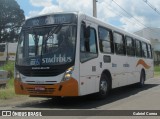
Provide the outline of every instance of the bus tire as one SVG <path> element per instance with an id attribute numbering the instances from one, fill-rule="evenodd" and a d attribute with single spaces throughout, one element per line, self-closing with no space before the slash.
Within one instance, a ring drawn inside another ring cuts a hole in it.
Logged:
<path id="1" fill-rule="evenodd" d="M 140 77 L 140 82 L 138 83 L 138 87 L 141 88 L 144 86 L 145 78 L 145 73 L 142 69 Z"/>
<path id="2" fill-rule="evenodd" d="M 110 87 L 109 79 L 108 79 L 107 75 L 103 74 L 102 73 L 100 80 L 99 87 L 98 98 L 102 99 L 106 98 L 109 93 Z"/>

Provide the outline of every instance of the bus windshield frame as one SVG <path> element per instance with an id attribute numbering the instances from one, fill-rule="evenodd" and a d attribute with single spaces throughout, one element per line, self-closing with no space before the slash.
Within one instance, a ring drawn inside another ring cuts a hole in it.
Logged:
<path id="1" fill-rule="evenodd" d="M 59 24 L 61 25 L 56 25 L 44 27 L 36 27 L 29 29 L 23 29 L 21 32 L 20 39 L 18 44 L 17 57 L 16 64 L 22 66 L 42 66 L 61 65 L 69 63 L 74 61 L 76 46 L 75 48 L 76 42 L 76 28 L 77 28 L 75 24 Z"/>
<path id="2" fill-rule="evenodd" d="M 54 76 L 59 74 L 65 72 L 65 70 L 74 65 L 75 61 L 76 44 L 77 38 L 77 16 L 74 14 L 69 14 L 69 16 L 64 15 L 65 16 L 63 19 L 63 15 L 59 15 L 47 16 L 42 16 L 42 18 L 36 18 L 30 19 L 23 25 L 19 38 L 16 56 L 16 61 L 15 66 L 17 70 L 21 73 L 26 76 Z M 39 24 L 33 24 L 31 23 L 35 23 L 35 19 L 40 19 Z M 45 73 L 43 74 L 44 69 Z M 48 74 L 45 72 L 49 72 Z M 66 21 L 65 19 L 66 16 Z M 54 18 L 55 20 L 52 19 Z M 48 23 L 45 22 L 47 21 Z"/>

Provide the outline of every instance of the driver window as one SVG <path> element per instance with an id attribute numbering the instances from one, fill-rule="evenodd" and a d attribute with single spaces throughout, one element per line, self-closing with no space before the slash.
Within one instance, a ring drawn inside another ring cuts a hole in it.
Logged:
<path id="1" fill-rule="evenodd" d="M 80 42 L 80 58 L 81 62 L 84 62 L 97 57 L 98 56 L 97 47 L 97 43 L 96 30 L 94 28 L 90 28 L 90 36 L 89 38 L 85 38 L 84 31 L 85 27 L 82 23 L 81 27 Z"/>

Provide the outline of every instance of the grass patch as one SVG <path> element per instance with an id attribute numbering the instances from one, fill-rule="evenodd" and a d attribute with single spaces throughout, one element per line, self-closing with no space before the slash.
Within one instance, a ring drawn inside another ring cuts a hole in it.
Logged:
<path id="1" fill-rule="evenodd" d="M 5 65 L 0 67 L 1 70 L 5 70 L 9 72 L 10 72 L 10 78 L 8 82 L 7 83 L 5 88 L 1 88 L 0 91 L 0 99 L 7 99 L 15 97 L 16 95 L 14 91 L 14 75 L 13 77 L 14 71 L 14 62 L 13 61 L 9 61 L 9 62 L 5 64 Z"/>
<path id="2" fill-rule="evenodd" d="M 155 66 L 154 69 L 154 76 L 156 77 L 160 77 L 160 66 Z"/>
<path id="3" fill-rule="evenodd" d="M 5 88 L 1 88 L 0 91 L 0 99 L 9 99 L 15 97 L 16 95 L 14 91 L 14 87 L 13 83 L 14 79 L 13 78 L 9 80 Z"/>
<path id="4" fill-rule="evenodd" d="M 14 69 L 14 63 L 16 62 L 12 61 L 7 61 L 9 62 L 0 67 L 0 69 L 10 71 L 12 71 L 13 73 Z"/>

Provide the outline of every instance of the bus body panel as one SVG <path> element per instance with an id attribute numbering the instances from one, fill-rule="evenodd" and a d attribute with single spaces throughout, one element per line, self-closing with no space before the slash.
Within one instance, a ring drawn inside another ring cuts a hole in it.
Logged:
<path id="1" fill-rule="evenodd" d="M 135 83 L 139 82 L 140 78 L 140 73 L 142 69 L 145 69 L 145 67 L 141 66 L 137 68 L 137 66 L 138 58 L 136 56 L 132 57 L 118 55 L 118 56 L 115 54 L 111 54 L 111 63 L 113 64 L 106 63 L 108 64 L 103 64 L 105 68 L 102 71 L 106 69 L 110 71 L 112 76 L 112 88 L 114 88 L 118 87 Z M 112 30 L 113 32 L 116 31 L 125 35 L 131 36 L 131 37 L 140 39 L 145 42 L 150 43 L 149 41 L 142 39 L 144 38 L 139 38 L 139 37 L 133 34 L 128 33 L 112 26 L 108 24 L 104 24 L 103 22 L 99 21 L 94 18 L 87 16 L 86 15 L 86 19 L 88 19 L 88 21 L 93 22 L 99 26 L 103 26 L 104 27 Z M 150 65 L 152 69 L 148 69 L 146 70 L 151 72 L 151 75 L 148 77 L 146 77 L 147 79 L 153 77 L 153 59 L 144 59 L 150 61 L 151 63 L 148 62 Z M 100 52 L 98 53 L 103 55 L 101 56 L 107 55 L 109 54 L 105 54 Z M 124 67 L 126 64 L 130 66 L 128 67 Z M 117 66 L 115 65 L 119 65 L 118 66 L 117 68 L 113 68 Z M 145 58 L 141 58 L 139 59 L 143 59 Z M 111 67 L 109 66 L 112 65 Z M 99 46 L 98 47 L 99 49 Z M 100 57 L 99 58 L 100 60 Z"/>
<path id="2" fill-rule="evenodd" d="M 16 88 L 15 89 L 16 94 L 26 95 L 37 96 L 43 96 L 41 97 L 46 96 L 46 97 L 61 96 L 78 96 L 78 84 L 77 80 L 76 80 L 72 78 L 71 79 L 65 82 L 58 83 L 54 84 L 47 84 L 49 85 L 43 84 L 45 85 L 41 84 L 29 84 L 21 82 L 20 81 L 16 79 L 14 80 L 14 84 Z"/>
<path id="3" fill-rule="evenodd" d="M 80 93 L 81 95 L 85 95 L 97 92 L 99 91 L 99 86 L 100 72 L 101 74 L 100 69 L 100 62 L 99 57 L 97 52 L 97 57 L 94 58 L 90 60 L 82 62 L 81 60 L 80 63 L 80 67 L 79 65 L 80 71 Z M 98 44 L 97 39 L 98 39 L 97 34 L 97 26 L 96 24 L 89 21 L 85 18 L 86 19 L 81 19 L 81 22 L 79 23 L 82 23 L 82 21 L 86 23 L 86 26 L 90 25 L 89 26 L 93 29 L 94 29 L 96 36 L 95 35 L 96 42 L 95 40 L 96 44 Z M 80 58 L 81 58 L 81 54 L 80 56 L 79 54 Z M 80 54 L 80 50 L 79 53 Z"/>

